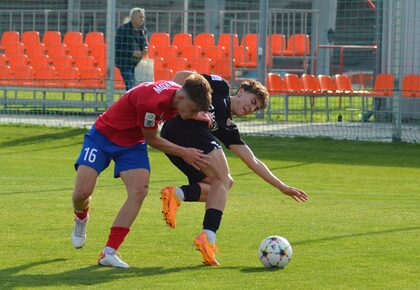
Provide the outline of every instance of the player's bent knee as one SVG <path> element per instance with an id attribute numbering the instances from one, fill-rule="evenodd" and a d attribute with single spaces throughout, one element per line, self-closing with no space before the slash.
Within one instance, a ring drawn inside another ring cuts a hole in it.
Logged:
<path id="1" fill-rule="evenodd" d="M 141 204 L 145 198 L 148 192 L 148 187 L 143 187 L 145 188 L 137 188 L 131 191 L 130 190 L 129 196 L 133 201 L 134 202 L 138 204 Z"/>
<path id="2" fill-rule="evenodd" d="M 81 188 L 76 188 L 73 193 L 73 199 L 80 200 L 85 200 L 89 198 L 92 194 L 93 191 L 89 188 L 87 187 L 83 187 Z"/>
<path id="3" fill-rule="evenodd" d="M 228 190 L 232 188 L 234 181 L 231 175 L 229 174 L 227 177 L 227 184 L 226 186 Z"/>

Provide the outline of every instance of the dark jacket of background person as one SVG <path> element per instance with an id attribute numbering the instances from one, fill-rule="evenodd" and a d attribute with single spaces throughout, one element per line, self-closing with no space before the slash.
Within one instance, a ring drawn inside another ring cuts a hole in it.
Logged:
<path id="1" fill-rule="evenodd" d="M 144 25 L 140 29 L 136 30 L 133 26 L 131 20 L 128 23 L 121 25 L 118 29 L 116 33 L 115 50 L 115 60 L 116 66 L 121 69 L 133 68 L 133 70 L 141 58 L 137 58 L 133 56 L 133 52 L 137 50 L 142 51 L 147 47 L 147 42 L 146 37 L 147 31 Z"/>

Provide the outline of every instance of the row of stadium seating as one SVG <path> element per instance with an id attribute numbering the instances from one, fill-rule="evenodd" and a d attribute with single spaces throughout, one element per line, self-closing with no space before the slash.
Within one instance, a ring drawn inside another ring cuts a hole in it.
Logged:
<path id="1" fill-rule="evenodd" d="M 182 33 L 175 34 L 171 44 L 169 33 L 153 33 L 150 38 L 149 51 L 149 58 L 155 59 L 155 70 L 168 69 L 175 71 L 182 69 L 190 69 L 205 73 L 213 73 L 221 75 L 230 80 L 232 75 L 231 60 L 234 67 L 256 68 L 257 62 L 257 44 L 258 36 L 254 34 L 247 34 L 242 37 L 240 46 L 237 34 L 221 34 L 216 46 L 214 35 L 209 33 L 197 34 L 193 41 L 192 34 Z M 99 32 L 89 32 L 84 36 L 79 32 L 67 32 L 61 42 L 61 33 L 57 31 L 48 31 L 43 35 L 42 42 L 38 31 L 29 31 L 23 32 L 22 37 L 17 31 L 9 31 L 2 34 L 0 45 L 0 49 L 4 51 L 5 55 L 0 57 L 0 65 L 7 63 L 13 71 L 18 67 L 31 65 L 36 72 L 42 67 L 54 66 L 57 72 L 64 71 L 70 67 L 77 67 L 80 71 L 91 70 L 96 67 L 105 72 L 106 66 L 106 46 L 103 34 Z M 304 56 L 309 54 L 309 36 L 301 34 L 290 35 L 287 48 L 285 35 L 273 34 L 267 40 L 267 46 L 271 47 L 272 54 L 279 56 Z M 233 59 L 231 56 L 230 44 L 233 39 Z M 267 54 L 267 65 L 271 65 L 271 58 Z"/>
<path id="2" fill-rule="evenodd" d="M 232 43 L 234 48 L 247 46 L 250 50 L 256 49 L 258 45 L 258 34 L 246 34 L 242 37 L 240 42 L 237 34 L 232 34 L 226 33 L 220 35 L 216 44 L 214 35 L 210 33 L 201 33 L 196 35 L 193 40 L 192 34 L 188 33 L 180 33 L 174 34 L 172 42 L 168 33 L 156 32 L 151 34 L 149 44 L 154 47 L 174 46 L 178 48 L 188 47 L 194 45 L 204 48 L 212 48 L 216 46 L 228 48 L 230 48 Z M 22 42 L 26 47 L 30 47 L 34 44 L 43 43 L 48 50 L 50 44 L 56 44 L 63 43 L 67 45 L 80 44 L 85 44 L 89 47 L 93 47 L 96 44 L 105 44 L 104 35 L 100 32 L 88 32 L 84 38 L 81 32 L 66 32 L 62 42 L 62 37 L 60 31 L 48 31 L 44 33 L 41 43 L 40 35 L 38 31 L 24 31 L 21 38 L 19 32 L 15 31 L 7 31 L 2 34 L 0 42 L 0 49 L 4 49 L 10 43 L 17 43 Z M 310 52 L 309 36 L 304 34 L 293 34 L 289 36 L 286 48 L 286 37 L 282 34 L 273 34 L 267 37 L 266 45 L 271 48 L 273 56 L 307 56 Z"/>
<path id="3" fill-rule="evenodd" d="M 81 33 L 75 32 L 71 32 L 66 34 L 62 43 L 60 33 L 51 31 L 45 33 L 41 43 L 38 32 L 31 31 L 29 32 L 24 32 L 21 40 L 17 32 L 3 34 L 2 41 L 2 48 L 5 54 L 0 54 L 0 66 L 4 68 L 2 73 L 3 77 L 12 75 L 16 79 L 22 79 L 34 75 L 35 79 L 44 79 L 49 76 L 53 79 L 67 79 L 70 70 L 72 75 L 79 75 L 78 78 L 86 79 L 102 75 L 101 71 L 105 73 L 106 67 L 106 47 L 102 33 L 94 32 L 88 33 L 85 38 L 84 43 Z M 166 68 L 176 71 L 182 69 L 191 69 L 199 71 L 203 73 L 211 73 L 211 59 L 205 58 L 196 59 L 190 56 L 188 60 L 178 56 L 175 47 L 169 47 L 168 53 L 163 53 L 165 58 L 155 56 L 155 70 Z M 227 71 L 226 62 L 215 66 L 216 68 L 221 67 L 218 72 L 222 73 L 225 66 Z M 116 69 L 116 78 L 118 82 L 120 74 L 118 69 Z M 77 71 L 73 70 L 77 67 Z"/>
<path id="4" fill-rule="evenodd" d="M 266 83 L 267 88 L 272 95 L 284 94 L 291 95 L 356 95 L 365 96 L 392 97 L 394 94 L 394 76 L 391 74 L 378 74 L 375 79 L 373 90 L 358 90 L 353 88 L 352 82 L 351 78 L 345 75 L 334 75 L 332 78 L 327 75 L 320 75 L 316 76 L 309 74 L 303 74 L 300 78 L 295 74 L 286 74 L 283 79 L 279 74 L 268 73 Z M 402 86 L 402 97 L 420 97 L 420 75 L 407 75 L 403 77 Z"/>

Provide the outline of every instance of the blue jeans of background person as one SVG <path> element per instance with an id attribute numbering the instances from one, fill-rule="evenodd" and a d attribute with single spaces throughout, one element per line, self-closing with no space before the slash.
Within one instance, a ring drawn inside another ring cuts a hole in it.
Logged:
<path id="1" fill-rule="evenodd" d="M 135 66 L 121 66 L 123 67 L 119 67 L 120 71 L 125 83 L 125 87 L 126 91 L 130 90 L 131 88 L 135 86 L 135 82 L 134 75 Z"/>

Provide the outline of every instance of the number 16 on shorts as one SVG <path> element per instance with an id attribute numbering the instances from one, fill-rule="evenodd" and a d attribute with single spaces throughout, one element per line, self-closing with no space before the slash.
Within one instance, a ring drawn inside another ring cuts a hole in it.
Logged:
<path id="1" fill-rule="evenodd" d="M 90 163 L 94 163 L 96 160 L 96 153 L 99 151 L 95 148 L 85 147 L 87 148 L 84 148 L 85 153 L 84 156 L 83 160 L 86 162 L 86 161 Z"/>

